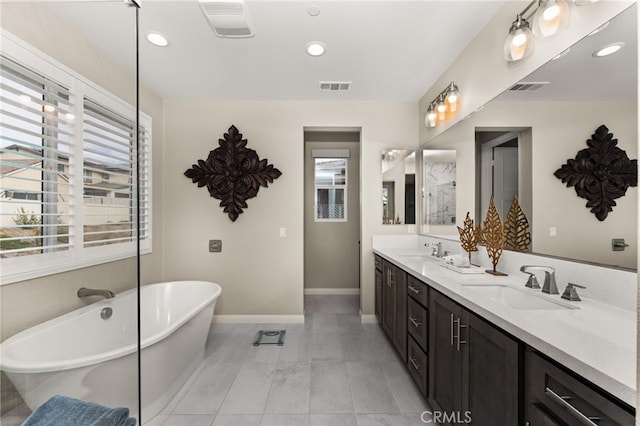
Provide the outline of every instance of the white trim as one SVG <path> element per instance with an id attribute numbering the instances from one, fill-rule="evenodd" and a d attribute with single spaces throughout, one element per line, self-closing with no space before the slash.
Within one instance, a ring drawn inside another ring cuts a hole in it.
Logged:
<path id="1" fill-rule="evenodd" d="M 233 323 L 244 324 L 259 323 L 280 324 L 284 323 L 291 324 L 304 324 L 305 320 L 304 315 L 214 315 L 212 323 Z"/>
<path id="2" fill-rule="evenodd" d="M 350 149 L 312 149 L 311 152 L 312 158 L 350 158 Z"/>
<path id="3" fill-rule="evenodd" d="M 361 310 L 360 313 L 360 319 L 362 324 L 373 324 L 378 322 L 376 316 L 371 314 L 363 314 Z"/>
<path id="4" fill-rule="evenodd" d="M 358 288 L 304 288 L 304 295 L 360 295 L 360 289 Z"/>

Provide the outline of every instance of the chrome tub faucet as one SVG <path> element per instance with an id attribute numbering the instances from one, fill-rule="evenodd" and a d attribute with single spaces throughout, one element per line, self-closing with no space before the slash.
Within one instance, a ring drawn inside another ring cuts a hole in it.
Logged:
<path id="1" fill-rule="evenodd" d="M 535 289 L 540 288 L 536 276 L 532 273 L 527 271 L 530 269 L 536 269 L 541 270 L 545 272 L 545 276 L 543 285 L 541 290 L 543 293 L 552 294 L 554 295 L 559 293 L 556 282 L 555 275 L 555 270 L 553 267 L 545 266 L 527 265 L 523 265 L 519 270 L 530 275 L 526 285 L 525 286 Z"/>
<path id="2" fill-rule="evenodd" d="M 77 290 L 77 296 L 81 298 L 83 297 L 96 296 L 101 296 L 107 299 L 115 298 L 115 293 L 109 290 L 103 289 L 92 289 L 83 287 Z"/>

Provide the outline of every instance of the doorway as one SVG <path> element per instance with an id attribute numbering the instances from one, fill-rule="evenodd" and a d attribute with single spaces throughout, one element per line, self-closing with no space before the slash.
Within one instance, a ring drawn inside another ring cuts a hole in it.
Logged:
<path id="1" fill-rule="evenodd" d="M 532 218 L 531 204 L 532 200 L 531 173 L 531 143 L 532 137 L 531 128 L 505 128 L 485 130 L 475 129 L 477 170 L 476 183 L 477 187 L 476 218 L 482 221 L 486 214 L 491 196 L 493 196 L 498 213 L 504 219 L 511 206 L 514 196 L 518 197 L 519 204 L 526 213 L 531 224 Z"/>
<path id="2" fill-rule="evenodd" d="M 358 294 L 360 278 L 360 184 L 359 180 L 360 146 L 360 129 L 305 129 L 304 134 L 305 149 L 304 174 L 304 284 L 305 294 Z"/>

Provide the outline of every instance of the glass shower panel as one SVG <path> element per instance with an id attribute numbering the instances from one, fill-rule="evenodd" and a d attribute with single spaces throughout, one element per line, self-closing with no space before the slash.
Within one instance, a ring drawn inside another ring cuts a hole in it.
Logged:
<path id="1" fill-rule="evenodd" d="M 130 416 L 140 420 L 139 351 L 139 251 L 138 236 L 150 230 L 140 231 L 138 195 L 146 193 L 138 189 L 139 158 L 147 158 L 144 149 L 139 154 L 137 64 L 137 6 L 119 1 L 22 1 L 2 1 L 0 19 L 1 34 L 0 51 L 0 358 L 1 381 L 0 422 L 3 426 L 20 425 L 35 409 L 44 414 L 61 401 L 53 397 L 58 394 L 73 407 L 95 402 L 102 409 L 127 408 Z"/>

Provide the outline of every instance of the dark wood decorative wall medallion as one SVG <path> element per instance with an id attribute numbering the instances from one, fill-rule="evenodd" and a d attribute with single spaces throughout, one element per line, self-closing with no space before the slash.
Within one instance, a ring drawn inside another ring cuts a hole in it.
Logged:
<path id="1" fill-rule="evenodd" d="M 261 186 L 266 187 L 281 175 L 282 173 L 265 159 L 261 160 L 255 150 L 247 148 L 247 141 L 233 124 L 224 135 L 224 139 L 219 139 L 219 147 L 211 151 L 206 161 L 200 160 L 183 174 L 188 177 L 199 187 L 206 186 L 211 196 L 220 200 L 220 205 L 232 221 L 236 220 L 247 206 L 246 200 L 256 196 Z"/>
<path id="2" fill-rule="evenodd" d="M 608 129 L 605 125 L 601 125 L 587 142 L 588 148 L 579 151 L 574 159 L 570 159 L 557 170 L 553 174 L 569 187 L 573 185 L 577 195 L 588 200 L 586 207 L 590 207 L 598 220 L 603 222 L 616 204 L 614 200 L 625 195 L 628 187 L 637 185 L 637 159 L 630 160 L 625 151 L 616 146 L 618 141 Z"/>

